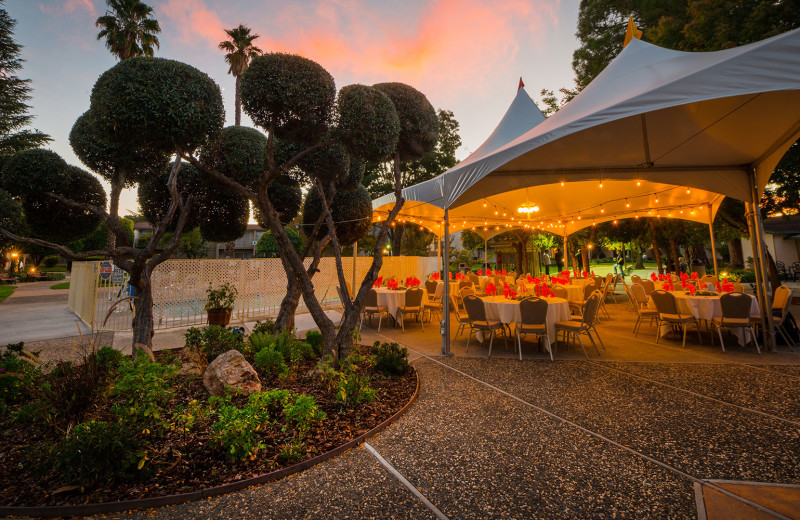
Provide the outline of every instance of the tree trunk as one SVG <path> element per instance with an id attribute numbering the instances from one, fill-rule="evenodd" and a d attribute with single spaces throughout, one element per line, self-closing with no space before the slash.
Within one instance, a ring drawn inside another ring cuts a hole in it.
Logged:
<path id="1" fill-rule="evenodd" d="M 236 76 L 235 81 L 235 126 L 241 126 L 241 96 L 240 92 L 241 78 L 240 76 Z"/>
<path id="2" fill-rule="evenodd" d="M 590 271 L 590 260 L 589 253 L 588 244 L 584 244 L 581 248 L 581 255 L 583 262 L 583 271 L 588 272 Z"/>
<path id="3" fill-rule="evenodd" d="M 119 199 L 123 186 L 123 182 L 111 183 L 111 189 L 109 207 L 109 215 L 116 219 L 118 218 L 119 206 Z M 113 250 L 116 245 L 116 235 L 110 226 L 106 226 L 107 230 L 107 242 L 106 246 L 108 250 Z"/>
<path id="4" fill-rule="evenodd" d="M 516 268 L 517 272 L 521 274 L 525 272 L 523 268 L 522 259 L 522 241 L 518 241 L 513 243 L 513 247 L 515 248 L 516 262 Z"/>
<path id="5" fill-rule="evenodd" d="M 657 239 L 657 235 L 655 225 L 652 219 L 650 219 L 649 224 L 651 229 L 652 239 L 652 247 L 654 251 L 655 258 L 657 265 L 658 274 L 664 274 L 661 256 L 659 248 Z"/>
<path id="6" fill-rule="evenodd" d="M 134 301 L 135 307 L 135 312 L 132 320 L 133 342 L 132 356 L 136 356 L 138 350 L 144 350 L 150 358 L 154 359 L 152 351 L 152 338 L 154 334 L 153 311 L 153 300 L 151 280 L 146 267 L 138 276 L 132 275 L 130 280 L 135 289 Z"/>
<path id="7" fill-rule="evenodd" d="M 729 252 L 730 259 L 728 267 L 731 269 L 744 269 L 744 257 L 743 252 L 742 243 L 740 238 L 736 238 L 731 240 L 728 244 Z"/>
<path id="8" fill-rule="evenodd" d="M 640 270 L 644 269 L 644 264 L 643 255 L 644 253 L 642 245 L 640 241 L 637 241 L 636 246 L 637 254 L 635 266 L 635 269 Z"/>
<path id="9" fill-rule="evenodd" d="M 401 249 L 402 238 L 404 231 L 404 224 L 397 223 L 394 228 L 394 232 L 391 238 L 392 243 L 391 247 L 393 256 L 399 256 Z"/>
<path id="10" fill-rule="evenodd" d="M 287 285 L 287 292 L 281 303 L 278 315 L 275 322 L 276 332 L 283 331 L 292 331 L 295 327 L 295 313 L 300 301 L 301 293 L 299 283 L 293 283 L 290 281 Z"/>
<path id="11" fill-rule="evenodd" d="M 708 266 L 711 265 L 708 258 L 706 253 L 704 244 L 695 244 L 690 247 L 690 253 L 693 259 L 698 259 L 702 261 L 704 265 Z"/>
<path id="12" fill-rule="evenodd" d="M 680 272 L 680 265 L 679 258 L 680 258 L 677 245 L 677 242 L 675 238 L 670 238 L 670 243 L 671 253 L 673 261 L 673 272 Z"/>
<path id="13" fill-rule="evenodd" d="M 232 242 L 227 242 L 225 246 L 225 252 L 226 258 L 235 258 L 235 241 L 230 241 Z"/>

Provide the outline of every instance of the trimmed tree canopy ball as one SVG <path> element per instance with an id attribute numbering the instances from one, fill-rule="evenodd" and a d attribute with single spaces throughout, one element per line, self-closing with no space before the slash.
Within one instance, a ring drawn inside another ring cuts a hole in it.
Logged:
<path id="1" fill-rule="evenodd" d="M 302 203 L 302 191 L 299 183 L 288 175 L 281 175 L 270 183 L 268 187 L 268 197 L 277 212 L 278 212 L 281 224 L 285 225 L 292 221 L 298 214 Z M 269 227 L 260 210 L 256 207 L 254 213 L 257 222 L 265 229 Z"/>
<path id="2" fill-rule="evenodd" d="M 7 161 L 0 175 L 0 187 L 14 195 L 21 196 L 41 192 L 45 187 L 54 190 L 63 190 L 68 177 L 64 173 L 68 165 L 59 155 L 52 151 L 41 149 L 31 149 L 17 153 Z"/>
<path id="3" fill-rule="evenodd" d="M 350 158 L 345 148 L 340 144 L 333 144 L 312 151 L 303 156 L 299 161 L 299 166 L 308 177 L 319 179 L 326 186 L 331 182 L 337 182 L 346 175 L 350 167 Z"/>
<path id="4" fill-rule="evenodd" d="M 166 153 L 124 145 L 114 145 L 106 141 L 93 122 L 93 114 L 90 110 L 77 119 L 71 130 L 69 137 L 70 144 L 74 152 L 84 165 L 110 182 L 114 181 L 118 172 L 125 172 L 124 187 L 131 187 L 140 182 L 161 174 L 166 169 L 169 159 Z"/>
<path id="5" fill-rule="evenodd" d="M 90 211 L 76 208 L 61 202 L 42 192 L 27 194 L 22 201 L 26 221 L 33 235 L 58 244 L 64 244 L 91 235 L 101 222 L 101 218 Z M 99 180 L 88 172 L 77 167 L 69 165 L 63 170 L 62 185 L 52 191 L 75 202 L 89 204 L 101 208 L 106 207 L 106 194 Z"/>
<path id="6" fill-rule="evenodd" d="M 256 129 L 239 126 L 232 126 L 224 129 L 206 146 L 202 150 L 200 158 L 203 163 L 251 190 L 257 190 L 260 179 L 264 176 L 266 167 L 267 137 Z"/>
<path id="7" fill-rule="evenodd" d="M 372 86 L 385 93 L 392 101 L 397 111 L 400 122 L 400 133 L 397 147 L 401 162 L 421 158 L 435 147 L 438 139 L 439 122 L 436 112 L 424 94 L 410 86 L 402 83 L 381 83 Z"/>
<path id="8" fill-rule="evenodd" d="M 244 197 L 217 192 L 213 194 L 208 194 L 199 201 L 198 210 L 200 233 L 205 240 L 216 242 L 231 242 L 241 237 L 246 232 L 249 213 L 249 201 Z"/>
<path id="9" fill-rule="evenodd" d="M 171 198 L 168 187 L 170 167 L 162 171 L 160 175 L 139 184 L 138 189 L 138 199 L 142 214 L 154 227 L 166 216 L 171 204 Z M 183 162 L 179 169 L 177 187 L 180 194 L 196 194 L 202 197 L 201 184 L 201 174 L 193 165 Z M 199 222 L 197 215 L 198 211 L 198 201 L 196 200 L 185 224 L 183 231 L 187 231 L 197 226 Z M 176 210 L 175 216 L 168 226 L 168 231 L 174 231 L 178 221 L 178 211 Z"/>
<path id="10" fill-rule="evenodd" d="M 372 223 L 372 205 L 371 198 L 365 187 L 359 186 L 357 190 L 348 192 L 336 192 L 331 207 L 331 214 L 333 218 L 337 237 L 341 246 L 351 245 L 366 234 Z M 310 190 L 305 202 L 303 214 L 303 231 L 306 236 L 312 233 L 315 224 L 321 213 L 321 204 L 317 190 Z M 327 226 L 323 225 L 316 239 L 324 237 L 327 233 Z"/>
<path id="11" fill-rule="evenodd" d="M 91 109 L 98 132 L 105 137 L 105 141 L 119 145 L 146 148 L 169 153 L 174 152 L 177 146 L 188 152 L 193 151 L 219 132 L 224 124 L 224 107 L 219 87 L 209 76 L 195 68 L 177 61 L 151 57 L 136 57 L 122 61 L 104 73 L 95 84 L 91 96 Z"/>
<path id="12" fill-rule="evenodd" d="M 337 183 L 337 189 L 343 191 L 352 191 L 357 189 L 361 185 L 365 172 L 365 164 L 363 161 L 356 159 L 351 159 L 350 163 L 350 167 L 346 175 L 340 177 Z"/>
<path id="13" fill-rule="evenodd" d="M 25 234 L 25 226 L 23 216 L 23 209 L 19 202 L 13 199 L 10 193 L 4 190 L 0 189 L 0 227 L 8 231 L 17 235 Z M 8 246 L 13 244 L 13 241 L 0 233 L 0 251 Z"/>
<path id="14" fill-rule="evenodd" d="M 279 254 L 279 249 L 276 241 L 271 231 L 266 231 L 260 238 L 255 249 L 255 256 L 261 258 L 276 258 Z M 290 228 L 284 228 L 293 247 L 298 254 L 302 253 L 304 246 L 303 240 L 299 233 Z"/>
<path id="15" fill-rule="evenodd" d="M 274 128 L 276 136 L 294 142 L 309 144 L 317 141 L 327 132 L 330 122 L 336 94 L 334 79 L 322 66 L 311 60 L 296 55 L 280 53 L 270 53 L 254 58 L 241 78 L 241 97 L 244 110 L 258 126 L 268 131 Z"/>
<path id="16" fill-rule="evenodd" d="M 337 135 L 347 148 L 351 155 L 370 161 L 381 161 L 393 153 L 398 145 L 398 139 L 400 135 L 400 117 L 389 97 L 380 90 L 368 86 L 355 84 L 344 87 L 339 93 L 338 100 L 339 119 L 338 120 Z"/>

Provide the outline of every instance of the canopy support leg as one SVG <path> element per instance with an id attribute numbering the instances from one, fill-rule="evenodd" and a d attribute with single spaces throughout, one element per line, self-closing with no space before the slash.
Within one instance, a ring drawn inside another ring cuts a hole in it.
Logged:
<path id="1" fill-rule="evenodd" d="M 352 285 L 354 294 L 349 295 L 353 299 L 355 299 L 355 294 L 357 285 L 356 284 L 356 275 L 357 253 L 357 241 L 353 243 L 353 264 L 352 281 Z"/>
<path id="2" fill-rule="evenodd" d="M 760 258 L 757 253 L 757 245 L 754 221 L 753 216 L 753 207 L 751 203 L 745 201 L 746 212 L 745 214 L 752 247 L 753 257 L 753 266 L 756 279 L 756 296 L 758 301 L 761 319 L 762 330 L 767 331 L 767 321 L 768 317 L 765 311 L 765 303 L 762 292 L 764 281 L 762 275 Z"/>
<path id="3" fill-rule="evenodd" d="M 444 258 L 439 259 L 445 267 L 445 273 L 443 277 L 443 283 L 445 284 L 443 288 L 442 313 L 441 329 L 442 343 L 441 351 L 443 356 L 449 357 L 453 355 L 450 350 L 450 317 L 449 306 L 450 302 L 449 265 L 449 251 L 450 247 L 449 226 L 449 211 L 445 207 L 444 216 Z"/>
<path id="4" fill-rule="evenodd" d="M 485 245 L 484 264 L 484 269 L 488 269 L 488 240 L 487 236 L 484 236 Z"/>
<path id="5" fill-rule="evenodd" d="M 767 266 L 767 256 L 765 252 L 764 230 L 760 212 L 760 196 L 756 182 L 755 169 L 750 168 L 751 194 L 755 237 L 758 244 L 758 254 L 760 265 L 760 270 L 762 281 L 762 295 L 764 302 L 764 307 L 762 310 L 762 317 L 766 318 L 765 336 L 764 341 L 767 350 L 773 350 L 776 345 L 776 333 L 774 323 L 771 312 L 772 303 Z"/>
<path id="6" fill-rule="evenodd" d="M 708 203 L 707 207 L 708 211 L 709 229 L 711 244 L 711 250 L 712 255 L 714 272 L 718 280 L 721 273 L 718 268 L 717 255 L 714 235 L 713 228 L 712 205 Z"/>

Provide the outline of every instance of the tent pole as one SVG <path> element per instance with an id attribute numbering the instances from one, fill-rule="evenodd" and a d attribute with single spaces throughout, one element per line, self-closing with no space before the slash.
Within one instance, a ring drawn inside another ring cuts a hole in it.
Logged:
<path id="1" fill-rule="evenodd" d="M 745 214 L 748 227 L 753 255 L 753 266 L 756 279 L 756 296 L 758 301 L 761 317 L 762 330 L 767 331 L 767 319 L 770 317 L 764 312 L 765 304 L 761 289 L 764 282 L 762 275 L 760 260 L 757 253 L 757 244 L 755 236 L 755 228 L 753 220 L 753 211 L 751 203 L 745 202 L 746 209 Z"/>
<path id="2" fill-rule="evenodd" d="M 709 229 L 711 244 L 713 264 L 715 275 L 718 280 L 720 273 L 718 267 L 716 253 L 715 241 L 713 229 L 712 204 L 707 204 L 709 224 Z"/>
<path id="3" fill-rule="evenodd" d="M 441 238 L 437 234 L 436 238 L 437 242 L 437 248 L 438 266 L 438 270 L 441 274 L 442 270 L 442 259 L 441 242 Z"/>
<path id="4" fill-rule="evenodd" d="M 353 299 L 355 294 L 356 288 L 356 274 L 357 252 L 357 241 L 353 243 L 353 264 L 352 281 L 352 285 L 354 294 L 349 296 Z"/>
<path id="5" fill-rule="evenodd" d="M 484 265 L 484 269 L 488 269 L 488 238 L 484 235 L 485 246 Z"/>
<path id="6" fill-rule="evenodd" d="M 754 230 L 758 244 L 758 253 L 760 264 L 760 270 L 763 283 L 762 295 L 764 302 L 764 308 L 761 315 L 766 317 L 767 326 L 764 330 L 769 332 L 765 337 L 765 342 L 768 350 L 772 350 L 776 345 L 776 333 L 774 323 L 771 314 L 772 301 L 767 270 L 765 248 L 763 223 L 761 219 L 759 202 L 760 196 L 756 182 L 755 169 L 751 167 L 750 174 Z"/>
<path id="7" fill-rule="evenodd" d="M 450 302 L 449 298 L 450 294 L 449 285 L 449 250 L 450 246 L 449 231 L 449 211 L 445 207 L 444 218 L 444 252 L 445 258 L 441 260 L 445 267 L 446 272 L 443 278 L 444 287 L 443 288 L 442 313 L 441 329 L 442 341 L 442 355 L 447 356 L 452 356 L 450 349 L 450 319 L 449 306 Z"/>

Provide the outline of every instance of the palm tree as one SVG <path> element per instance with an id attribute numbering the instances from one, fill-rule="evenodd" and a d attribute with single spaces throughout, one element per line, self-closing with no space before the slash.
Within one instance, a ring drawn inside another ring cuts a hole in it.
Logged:
<path id="1" fill-rule="evenodd" d="M 105 39 L 106 47 L 122 61 L 132 57 L 141 56 L 153 56 L 154 48 L 160 48 L 160 42 L 155 34 L 161 32 L 159 22 L 151 17 L 153 9 L 139 0 L 106 0 L 109 8 L 104 16 L 99 17 L 96 21 L 96 26 L 101 29 L 98 35 L 97 40 Z"/>
<path id="2" fill-rule="evenodd" d="M 225 31 L 231 39 L 219 43 L 219 48 L 227 53 L 224 60 L 229 64 L 229 73 L 233 75 L 235 79 L 235 125 L 240 127 L 241 121 L 241 106 L 240 89 L 241 77 L 247 69 L 250 60 L 264 52 L 262 50 L 254 46 L 252 42 L 260 36 L 250 33 L 250 28 L 240 24 L 239 26 Z"/>

